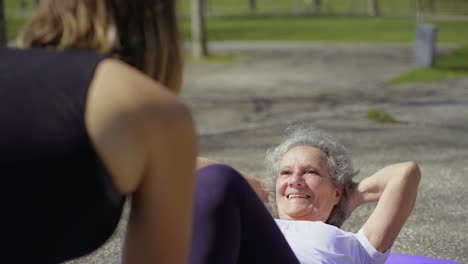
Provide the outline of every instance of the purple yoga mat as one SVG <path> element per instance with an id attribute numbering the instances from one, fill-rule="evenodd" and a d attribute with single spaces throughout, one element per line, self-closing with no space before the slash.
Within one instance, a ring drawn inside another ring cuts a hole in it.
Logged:
<path id="1" fill-rule="evenodd" d="M 419 256 L 408 255 L 395 253 L 391 253 L 387 260 L 384 264 L 462 264 L 462 263 L 450 260 L 440 259 L 427 257 Z"/>

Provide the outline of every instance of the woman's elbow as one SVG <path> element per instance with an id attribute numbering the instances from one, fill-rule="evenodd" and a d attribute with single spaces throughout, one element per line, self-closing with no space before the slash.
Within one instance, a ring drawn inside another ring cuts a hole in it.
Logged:
<path id="1" fill-rule="evenodd" d="M 409 181 L 417 186 L 418 186 L 421 178 L 421 173 L 420 169 L 418 165 L 415 161 L 404 162 L 405 168 L 405 174 L 404 172 L 405 178 Z"/>

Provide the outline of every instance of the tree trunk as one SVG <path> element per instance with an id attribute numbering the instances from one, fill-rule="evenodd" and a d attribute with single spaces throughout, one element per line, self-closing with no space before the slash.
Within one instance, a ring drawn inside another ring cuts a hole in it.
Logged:
<path id="1" fill-rule="evenodd" d="M 313 3 L 314 13 L 318 14 L 321 13 L 321 7 L 322 5 L 321 0 L 314 0 Z"/>
<path id="2" fill-rule="evenodd" d="M 255 13 L 257 10 L 257 1 L 255 0 L 249 0 L 249 8 L 251 13 Z"/>
<path id="3" fill-rule="evenodd" d="M 206 35 L 205 16 L 204 0 L 191 0 L 191 24 L 192 46 L 192 54 L 195 59 L 202 59 L 208 55 Z"/>
<path id="4" fill-rule="evenodd" d="M 410 15 L 414 15 L 416 13 L 416 9 L 415 0 L 408 0 L 408 14 Z"/>
<path id="5" fill-rule="evenodd" d="M 379 16 L 380 14 L 379 5 L 378 0 L 369 0 L 369 15 L 372 16 Z"/>
<path id="6" fill-rule="evenodd" d="M 0 48 L 6 47 L 7 45 L 6 22 L 4 8 L 4 1 L 2 0 L 0 0 Z"/>
<path id="7" fill-rule="evenodd" d="M 350 7 L 349 5 L 350 11 L 349 9 L 349 14 L 355 15 L 359 12 L 358 9 L 358 5 L 357 0 L 351 0 L 350 3 Z"/>
<path id="8" fill-rule="evenodd" d="M 19 6 L 20 10 L 24 12 L 26 10 L 27 6 L 26 0 L 21 0 L 19 4 Z"/>
<path id="9" fill-rule="evenodd" d="M 434 14 L 435 12 L 435 1 L 433 0 L 427 0 L 429 1 L 428 4 L 428 8 L 430 13 Z"/>

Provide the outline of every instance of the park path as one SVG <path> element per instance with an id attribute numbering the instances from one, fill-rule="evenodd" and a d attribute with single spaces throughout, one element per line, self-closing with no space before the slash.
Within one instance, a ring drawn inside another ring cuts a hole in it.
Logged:
<path id="1" fill-rule="evenodd" d="M 263 159 L 266 149 L 279 142 L 283 130 L 291 121 L 311 124 L 337 137 L 351 151 L 356 168 L 361 170 L 358 178 L 363 177 L 390 163 L 414 159 L 420 164 L 423 176 L 417 203 L 413 213 L 394 246 L 394 252 L 444 258 L 468 263 L 468 232 L 467 197 L 468 184 L 468 79 L 389 86 L 384 83 L 411 68 L 412 45 L 403 44 L 367 44 L 220 42 L 211 44 L 210 50 L 216 55 L 232 55 L 236 60 L 229 62 L 188 62 L 185 73 L 185 85 L 182 97 L 192 110 L 199 134 L 201 155 L 225 162 L 259 177 L 263 177 Z M 115 235 L 103 248 L 88 257 L 69 263 L 119 263 L 119 250 L 121 246 L 125 221 L 125 217 Z M 375 123 L 367 118 L 367 110 L 375 108 L 384 110 L 405 123 L 397 124 L 387 124 Z M 369 205 L 357 210 L 344 226 L 346 230 L 357 231 L 373 208 Z M 455 46 L 439 46 L 439 53 L 445 53 Z"/>

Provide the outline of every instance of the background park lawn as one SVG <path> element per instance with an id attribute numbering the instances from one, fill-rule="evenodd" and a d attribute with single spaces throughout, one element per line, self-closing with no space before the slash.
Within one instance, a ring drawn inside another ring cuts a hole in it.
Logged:
<path id="1" fill-rule="evenodd" d="M 311 8 L 305 4 L 312 1 L 295 0 L 287 1 L 257 0 L 257 15 L 251 14 L 247 0 L 208 0 L 207 9 L 209 16 L 207 20 L 207 35 L 209 41 L 227 41 L 231 40 L 260 41 L 299 41 L 387 43 L 412 43 L 414 39 L 414 31 L 416 24 L 416 19 L 408 16 L 412 8 L 419 8 L 430 14 L 427 7 L 410 6 L 408 0 L 380 0 L 381 10 L 385 17 L 373 17 L 365 16 L 366 4 L 367 0 L 323 0 L 322 11 L 327 14 L 348 14 L 346 15 L 319 15 L 315 16 L 307 15 Z M 468 67 L 465 63 L 468 59 L 468 46 L 466 45 L 453 54 L 449 54 L 447 58 L 440 58 L 435 66 L 430 69 L 415 69 L 388 82 L 394 84 L 411 81 L 448 79 L 468 75 Z M 468 42 L 468 19 L 462 20 L 440 20 L 429 20 L 424 22 L 436 25 L 438 30 L 437 37 L 437 43 L 453 43 L 462 45 Z M 19 4 L 20 0 L 5 0 L 5 7 L 7 20 L 8 40 L 13 41 L 20 29 L 31 15 L 33 7 L 32 0 L 26 1 L 27 5 L 22 9 Z M 468 15 L 468 3 L 461 5 L 464 0 L 445 0 L 436 2 L 435 9 L 441 12 L 448 12 L 452 15 Z M 185 39 L 190 40 L 189 0 L 181 0 L 179 8 L 182 32 Z M 396 16 L 388 16 L 388 14 L 406 14 L 406 17 Z M 272 15 L 268 12 L 276 12 L 277 15 Z"/>
<path id="2" fill-rule="evenodd" d="M 322 14 L 328 15 L 310 16 L 310 0 L 256 0 L 258 15 L 252 14 L 249 10 L 248 0 L 206 0 L 208 13 L 207 28 L 209 40 L 241 40 L 274 41 L 291 40 L 306 41 L 347 42 L 401 42 L 408 43 L 413 41 L 414 29 L 417 20 L 409 14 L 414 14 L 415 10 L 421 10 L 428 14 L 432 12 L 427 6 L 417 6 L 418 1 L 402 0 L 379 0 L 381 12 L 386 17 L 366 17 L 367 0 L 322 0 Z M 21 0 L 4 0 L 7 20 L 8 34 L 8 39 L 13 40 L 20 29 L 31 14 L 34 0 L 24 0 L 26 8 L 20 8 Z M 438 20 L 427 22 L 438 26 L 438 43 L 468 43 L 468 21 L 449 21 Z M 437 14 L 468 15 L 468 5 L 467 0 L 438 0 L 433 7 Z M 190 23 L 189 18 L 190 0 L 179 0 L 179 12 L 181 16 L 181 24 L 185 38 L 190 40 Z"/>
<path id="3" fill-rule="evenodd" d="M 435 0 L 433 6 L 427 5 L 427 1 L 401 0 L 379 0 L 380 11 L 384 15 L 406 15 L 416 9 L 428 12 L 435 12 L 456 15 L 468 15 L 468 10 L 466 7 L 466 0 Z M 270 14 L 273 13 L 309 13 L 313 11 L 312 0 L 255 0 L 256 4 L 256 13 Z M 340 14 L 366 14 L 368 6 L 368 0 L 322 0 L 322 13 L 331 14 L 329 13 Z M 208 14 L 218 15 L 235 14 L 239 14 L 243 15 L 251 13 L 249 4 L 249 0 L 206 0 Z M 191 0 L 180 0 L 179 5 L 181 13 L 187 15 L 190 11 L 190 6 Z"/>
<path id="4" fill-rule="evenodd" d="M 413 41 L 416 22 L 412 19 L 392 18 L 354 17 L 322 17 L 265 17 L 219 18 L 207 19 L 207 34 L 209 40 L 244 40 L 267 41 L 314 41 L 337 42 L 380 42 L 409 43 Z M 468 21 L 427 21 L 438 27 L 438 43 L 468 43 Z M 7 12 L 8 39 L 13 40 L 28 18 L 17 16 L 9 16 Z M 182 18 L 181 25 L 185 39 L 190 39 L 190 21 Z"/>
<path id="5" fill-rule="evenodd" d="M 416 21 L 412 19 L 392 18 L 319 16 L 315 17 L 259 17 L 223 18 L 215 18 L 207 20 L 207 34 L 209 40 L 245 40 L 268 41 L 282 41 L 286 40 L 303 41 L 350 42 L 380 42 L 409 43 L 413 41 Z M 443 43 L 468 43 L 468 21 L 427 21 L 438 27 L 438 42 Z M 190 39 L 190 24 L 188 20 L 183 20 L 182 23 L 183 32 L 186 39 Z"/>

